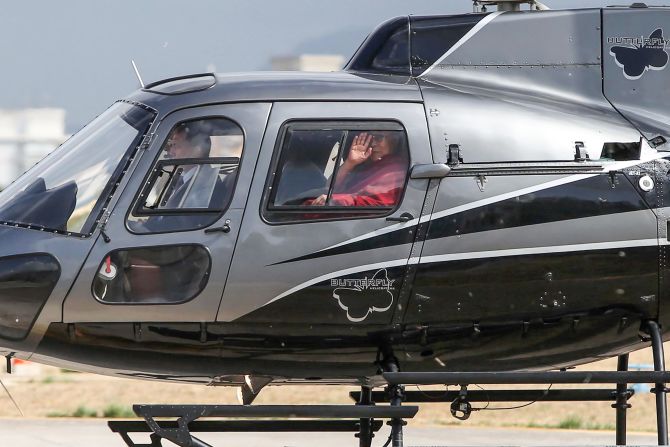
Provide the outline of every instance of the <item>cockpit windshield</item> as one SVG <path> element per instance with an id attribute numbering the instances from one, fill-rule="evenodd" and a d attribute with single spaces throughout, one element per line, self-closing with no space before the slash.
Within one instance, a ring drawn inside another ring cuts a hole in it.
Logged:
<path id="1" fill-rule="evenodd" d="M 144 108 L 124 102 L 118 102 L 85 127 L 7 188 L 0 193 L 0 223 L 25 226 L 68 233 L 87 234 L 91 232 L 100 213 L 133 152 L 140 142 L 154 117 L 153 113 Z"/>

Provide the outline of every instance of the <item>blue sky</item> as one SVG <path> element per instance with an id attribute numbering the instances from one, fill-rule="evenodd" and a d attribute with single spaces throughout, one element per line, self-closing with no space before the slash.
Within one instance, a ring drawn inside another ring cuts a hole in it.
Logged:
<path id="1" fill-rule="evenodd" d="M 0 108 L 55 106 L 68 110 L 68 126 L 71 131 L 84 124 L 116 99 L 124 96 L 138 86 L 129 61 L 135 58 L 146 82 L 177 75 L 207 71 L 212 65 L 220 72 L 266 69 L 272 56 L 293 54 L 298 52 L 351 54 L 369 31 L 379 23 L 393 16 L 409 14 L 443 14 L 471 12 L 471 0 L 235 0 L 135 0 L 95 1 L 73 0 L 55 2 L 47 0 L 4 1 L 0 22 L 0 53 L 4 62 L 0 80 Z M 544 0 L 551 8 L 600 7 L 617 1 L 589 0 Z"/>

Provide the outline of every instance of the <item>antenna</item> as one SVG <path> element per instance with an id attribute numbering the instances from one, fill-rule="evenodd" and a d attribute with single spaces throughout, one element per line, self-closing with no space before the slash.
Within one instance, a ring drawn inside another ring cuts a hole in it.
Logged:
<path id="1" fill-rule="evenodd" d="M 142 79 L 136 64 L 134 60 L 130 60 L 141 87 L 144 88 L 145 86 L 145 85 Z"/>
<path id="2" fill-rule="evenodd" d="M 486 12 L 486 6 L 493 5 L 497 6 L 498 11 L 521 11 L 521 4 L 529 4 L 531 10 L 549 10 L 550 8 L 537 0 L 473 0 L 473 10 L 479 13 L 481 5 L 481 12 Z"/>

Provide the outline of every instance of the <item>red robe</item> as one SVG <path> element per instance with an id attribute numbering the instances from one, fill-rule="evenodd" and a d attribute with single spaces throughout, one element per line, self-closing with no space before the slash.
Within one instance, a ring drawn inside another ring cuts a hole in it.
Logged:
<path id="1" fill-rule="evenodd" d="M 368 162 L 348 174 L 346 178 L 336 183 L 329 205 L 359 207 L 392 207 L 398 203 L 404 184 L 407 171 L 407 163 L 403 156 L 389 155 L 381 160 L 374 162 Z"/>

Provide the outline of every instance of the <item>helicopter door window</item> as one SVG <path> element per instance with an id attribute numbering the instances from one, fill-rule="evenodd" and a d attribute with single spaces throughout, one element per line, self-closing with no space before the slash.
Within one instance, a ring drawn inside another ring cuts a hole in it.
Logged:
<path id="1" fill-rule="evenodd" d="M 267 220 L 277 222 L 336 219 L 357 216 L 378 216 L 390 213 L 399 203 L 404 187 L 409 166 L 409 156 L 406 136 L 401 126 L 395 123 L 326 124 L 316 129 L 314 124 L 289 124 L 283 133 L 281 153 L 268 190 L 268 205 L 264 213 Z"/>
<path id="2" fill-rule="evenodd" d="M 181 246 L 135 248 L 113 251 L 104 258 L 99 268 L 93 284 L 93 293 L 96 298 L 104 303 L 143 304 L 179 304 L 191 300 L 203 290 L 209 276 L 211 261 L 206 249 L 199 245 L 179 245 Z"/>
<path id="3" fill-rule="evenodd" d="M 179 123 L 171 131 L 162 147 L 159 159 L 151 172 L 128 220 L 128 226 L 131 231 L 138 233 L 155 233 L 191 230 L 206 227 L 216 221 L 229 204 L 235 185 L 244 143 L 242 129 L 232 121 L 222 118 L 210 118 Z"/>

